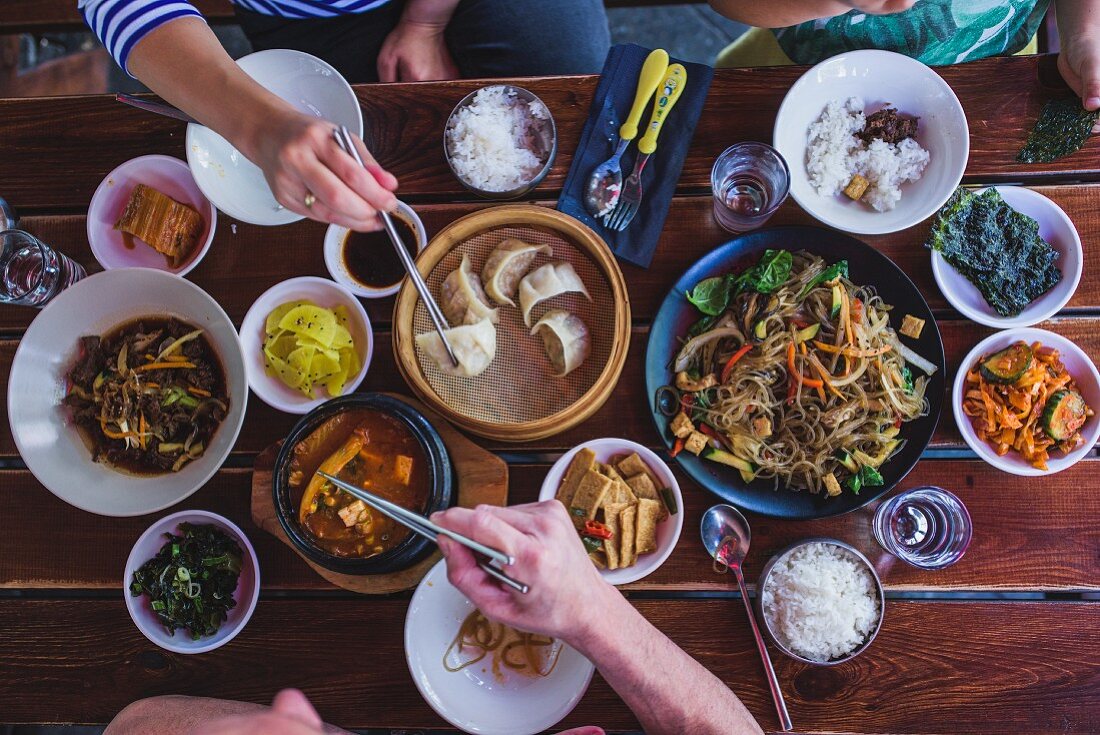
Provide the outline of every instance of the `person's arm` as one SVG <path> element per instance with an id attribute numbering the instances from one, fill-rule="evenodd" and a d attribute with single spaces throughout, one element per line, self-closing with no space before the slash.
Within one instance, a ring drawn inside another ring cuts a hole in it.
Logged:
<path id="1" fill-rule="evenodd" d="M 757 0 L 708 0 L 711 7 L 720 14 L 735 21 L 762 28 L 781 28 L 823 18 L 828 18 L 843 14 L 853 9 L 872 14 L 887 14 L 901 12 L 912 6 L 916 0 L 772 0 L 762 3 Z"/>
<path id="2" fill-rule="evenodd" d="M 81 7 L 86 19 L 123 68 L 169 102 L 225 137 L 229 142 L 262 169 L 277 201 L 289 210 L 315 219 L 363 230 L 378 229 L 377 210 L 394 208 L 396 180 L 366 154 L 369 171 L 358 166 L 332 139 L 332 124 L 298 111 L 251 79 L 229 56 L 199 14 L 182 10 L 188 4 L 166 0 L 88 0 Z M 306 208 L 306 193 L 312 193 L 317 201 Z M 164 6 L 183 6 L 166 13 L 157 14 Z"/>
<path id="3" fill-rule="evenodd" d="M 153 697 L 136 701 L 121 711 L 107 726 L 104 735 L 214 735 L 348 735 L 346 731 L 323 723 L 316 711 L 301 692 L 296 690 L 283 690 L 275 698 L 271 707 L 251 703 L 200 697 L 170 696 Z"/>
<path id="4" fill-rule="evenodd" d="M 445 80 L 458 78 L 460 74 L 447 46 L 444 34 L 458 4 L 458 0 L 408 0 L 398 24 L 385 40 L 381 48 L 377 63 L 380 82 Z"/>
<path id="5" fill-rule="evenodd" d="M 569 643 L 588 658 L 633 711 L 649 735 L 691 733 L 701 735 L 760 735 L 761 729 L 734 693 L 647 621 L 615 588 L 605 582 L 588 558 L 562 503 L 555 500 L 505 508 L 481 506 L 474 510 L 455 508 L 432 516 L 437 523 L 515 556 L 516 564 L 506 568 L 509 574 L 531 586 L 527 596 L 502 587 L 478 568 L 468 549 L 442 536 L 437 541 L 447 561 L 449 580 L 489 618 L 526 631 L 548 635 Z"/>
<path id="6" fill-rule="evenodd" d="M 1081 99 L 1086 110 L 1100 110 L 1100 0 L 1057 0 L 1055 6 L 1060 40 L 1059 69 L 1064 79 Z"/>

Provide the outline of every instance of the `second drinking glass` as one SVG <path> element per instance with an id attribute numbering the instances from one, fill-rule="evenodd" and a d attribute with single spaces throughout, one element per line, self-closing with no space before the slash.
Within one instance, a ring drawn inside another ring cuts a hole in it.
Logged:
<path id="1" fill-rule="evenodd" d="M 787 164 L 781 155 L 770 145 L 756 142 L 737 143 L 726 149 L 717 159 L 712 169 L 711 178 L 715 220 L 726 230 L 735 233 L 745 232 L 762 226 L 786 199 L 789 191 L 790 176 Z"/>

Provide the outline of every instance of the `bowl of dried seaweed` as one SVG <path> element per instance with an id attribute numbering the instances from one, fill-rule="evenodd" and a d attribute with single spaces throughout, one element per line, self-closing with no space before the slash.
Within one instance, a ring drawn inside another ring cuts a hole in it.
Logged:
<path id="1" fill-rule="evenodd" d="M 958 189 L 934 218 L 927 245 L 932 252 L 932 269 L 936 281 L 948 302 L 967 318 L 984 325 L 999 328 L 1031 326 L 1050 318 L 1067 304 L 1076 290 L 1082 274 L 1083 258 L 1081 240 L 1070 218 L 1055 202 L 1033 190 L 1015 186 L 1000 186 L 976 190 Z"/>

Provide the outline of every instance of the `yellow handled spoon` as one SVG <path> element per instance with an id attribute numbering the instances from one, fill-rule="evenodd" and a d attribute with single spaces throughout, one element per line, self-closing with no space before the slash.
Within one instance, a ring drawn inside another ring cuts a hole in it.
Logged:
<path id="1" fill-rule="evenodd" d="M 668 115 L 681 95 L 687 81 L 686 69 L 680 64 L 673 64 L 667 68 L 664 81 L 657 93 L 650 122 L 647 131 L 638 144 L 639 155 L 632 173 L 623 185 L 621 198 L 615 211 L 607 223 L 607 227 L 613 230 L 622 231 L 629 225 L 637 213 L 642 195 L 641 177 L 643 169 L 657 146 L 657 139 Z"/>
<path id="2" fill-rule="evenodd" d="M 619 198 L 623 178 L 620 160 L 629 144 L 638 135 L 638 125 L 647 103 L 653 96 L 668 69 L 669 56 L 664 49 L 656 49 L 647 56 L 640 73 L 634 101 L 630 111 L 619 131 L 619 140 L 614 155 L 594 169 L 587 182 L 584 197 L 585 206 L 591 215 L 598 218 L 609 215 L 615 208 Z"/>

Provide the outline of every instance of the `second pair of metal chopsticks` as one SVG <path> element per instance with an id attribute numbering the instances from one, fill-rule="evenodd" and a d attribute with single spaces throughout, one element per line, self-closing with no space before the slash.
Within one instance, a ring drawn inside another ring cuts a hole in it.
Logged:
<path id="1" fill-rule="evenodd" d="M 317 475 L 321 476 L 336 486 L 417 533 L 435 542 L 438 535 L 443 535 L 501 565 L 511 565 L 515 563 L 514 558 L 504 553 L 480 543 L 463 535 L 437 525 L 427 518 L 411 511 L 322 471 L 318 471 Z M 478 562 L 478 567 L 498 581 L 509 586 L 523 594 L 529 591 L 529 586 L 514 579 L 487 562 Z"/>
<path id="2" fill-rule="evenodd" d="M 444 331 L 449 327 L 447 321 L 418 270 L 412 258 L 404 246 L 390 214 L 382 210 L 380 214 L 389 237 L 407 273 L 425 304 L 427 311 L 453 365 L 457 367 L 459 363 Z M 340 126 L 334 129 L 334 136 L 339 146 L 361 166 L 365 165 L 350 133 L 346 126 Z"/>

